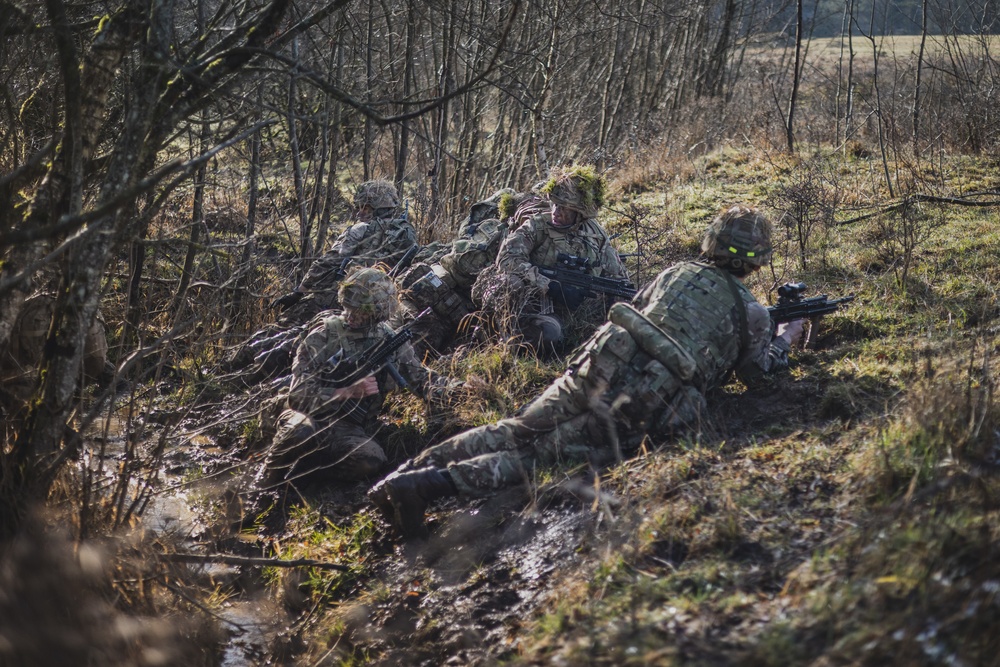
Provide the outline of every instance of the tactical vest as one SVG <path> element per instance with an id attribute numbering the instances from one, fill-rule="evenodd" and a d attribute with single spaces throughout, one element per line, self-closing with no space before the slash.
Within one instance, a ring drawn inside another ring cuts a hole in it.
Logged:
<path id="1" fill-rule="evenodd" d="M 693 383 L 703 389 L 721 385 L 738 360 L 741 353 L 742 340 L 747 337 L 745 310 L 746 304 L 756 302 L 755 298 L 743 284 L 713 265 L 699 262 L 686 262 L 671 268 L 667 279 L 658 283 L 642 313 L 692 355 L 697 365 Z M 733 299 L 734 288 L 742 300 L 738 307 Z M 742 314 L 737 308 L 744 309 Z"/>
<path id="2" fill-rule="evenodd" d="M 394 332 L 387 323 L 381 322 L 372 327 L 361 329 L 352 329 L 347 326 L 343 315 L 338 314 L 324 319 L 327 333 L 326 353 L 328 358 L 342 350 L 344 358 L 349 358 L 357 355 L 385 339 L 392 336 Z M 366 410 L 369 422 L 375 420 L 383 400 L 382 394 L 387 383 L 388 372 L 384 368 L 375 374 L 380 389 L 380 393 L 362 399 L 360 403 Z"/>
<path id="3" fill-rule="evenodd" d="M 601 262 L 604 246 L 610 242 L 607 235 L 594 219 L 588 219 L 577 225 L 566 229 L 555 228 L 551 224 L 551 213 L 547 212 L 534 216 L 533 220 L 535 227 L 535 243 L 529 259 L 534 266 L 554 266 L 560 253 L 585 258 L 593 267 L 590 272 L 593 275 L 602 275 L 603 269 Z"/>

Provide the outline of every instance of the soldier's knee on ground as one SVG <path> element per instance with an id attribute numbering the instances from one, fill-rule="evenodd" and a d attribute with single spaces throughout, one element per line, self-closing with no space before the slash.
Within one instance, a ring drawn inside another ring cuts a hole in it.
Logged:
<path id="1" fill-rule="evenodd" d="M 525 317 L 521 325 L 522 335 L 527 343 L 532 345 L 540 350 L 548 346 L 555 346 L 562 342 L 563 330 L 561 323 L 555 317 L 544 315 L 533 315 Z"/>
<path id="2" fill-rule="evenodd" d="M 371 438 L 361 443 L 354 443 L 349 447 L 349 451 L 337 459 L 331 470 L 331 476 L 341 481 L 356 481 L 372 477 L 383 469 L 387 462 L 387 458 L 381 446 Z"/>

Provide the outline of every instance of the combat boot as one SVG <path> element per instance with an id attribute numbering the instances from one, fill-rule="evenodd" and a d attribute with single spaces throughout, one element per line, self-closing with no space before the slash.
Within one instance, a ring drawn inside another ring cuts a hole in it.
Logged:
<path id="1" fill-rule="evenodd" d="M 379 509 L 388 522 L 398 530 L 405 539 L 419 538 L 424 539 L 429 535 L 424 520 L 424 513 L 429 502 L 441 498 L 457 495 L 457 490 L 448 471 L 430 467 L 412 471 L 394 472 L 377 484 L 368 492 L 368 496 Z"/>

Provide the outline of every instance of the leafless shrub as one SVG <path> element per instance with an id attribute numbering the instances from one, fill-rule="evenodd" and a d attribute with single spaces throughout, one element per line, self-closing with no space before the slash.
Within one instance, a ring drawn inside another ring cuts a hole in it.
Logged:
<path id="1" fill-rule="evenodd" d="M 781 186 L 774 191 L 768 199 L 767 204 L 781 213 L 778 220 L 786 235 L 796 244 L 800 270 L 806 271 L 809 257 L 814 255 L 816 250 L 820 250 L 820 255 L 825 262 L 825 249 L 827 237 L 834 220 L 834 214 L 840 202 L 839 188 L 836 183 L 828 183 L 816 165 L 808 164 L 795 172 L 797 178 L 790 184 Z M 819 232 L 819 239 L 814 238 Z"/>
<path id="2" fill-rule="evenodd" d="M 869 237 L 883 270 L 891 270 L 899 287 L 905 289 L 910 272 L 913 266 L 916 253 L 932 236 L 935 231 L 944 224 L 943 212 L 939 209 L 932 209 L 917 202 L 905 201 L 902 205 L 875 218 Z"/>

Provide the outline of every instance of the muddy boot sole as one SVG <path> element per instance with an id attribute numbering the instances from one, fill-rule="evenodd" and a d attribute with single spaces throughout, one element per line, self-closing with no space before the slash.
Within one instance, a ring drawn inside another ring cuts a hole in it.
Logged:
<path id="1" fill-rule="evenodd" d="M 412 487 L 412 481 L 395 473 L 375 485 L 367 495 L 386 521 L 405 539 L 427 539 L 428 533 L 424 520 L 424 514 L 427 504 Z"/>
<path id="2" fill-rule="evenodd" d="M 396 522 L 395 510 L 391 501 L 384 479 L 367 492 L 367 496 L 385 521 L 396 528 Z"/>

